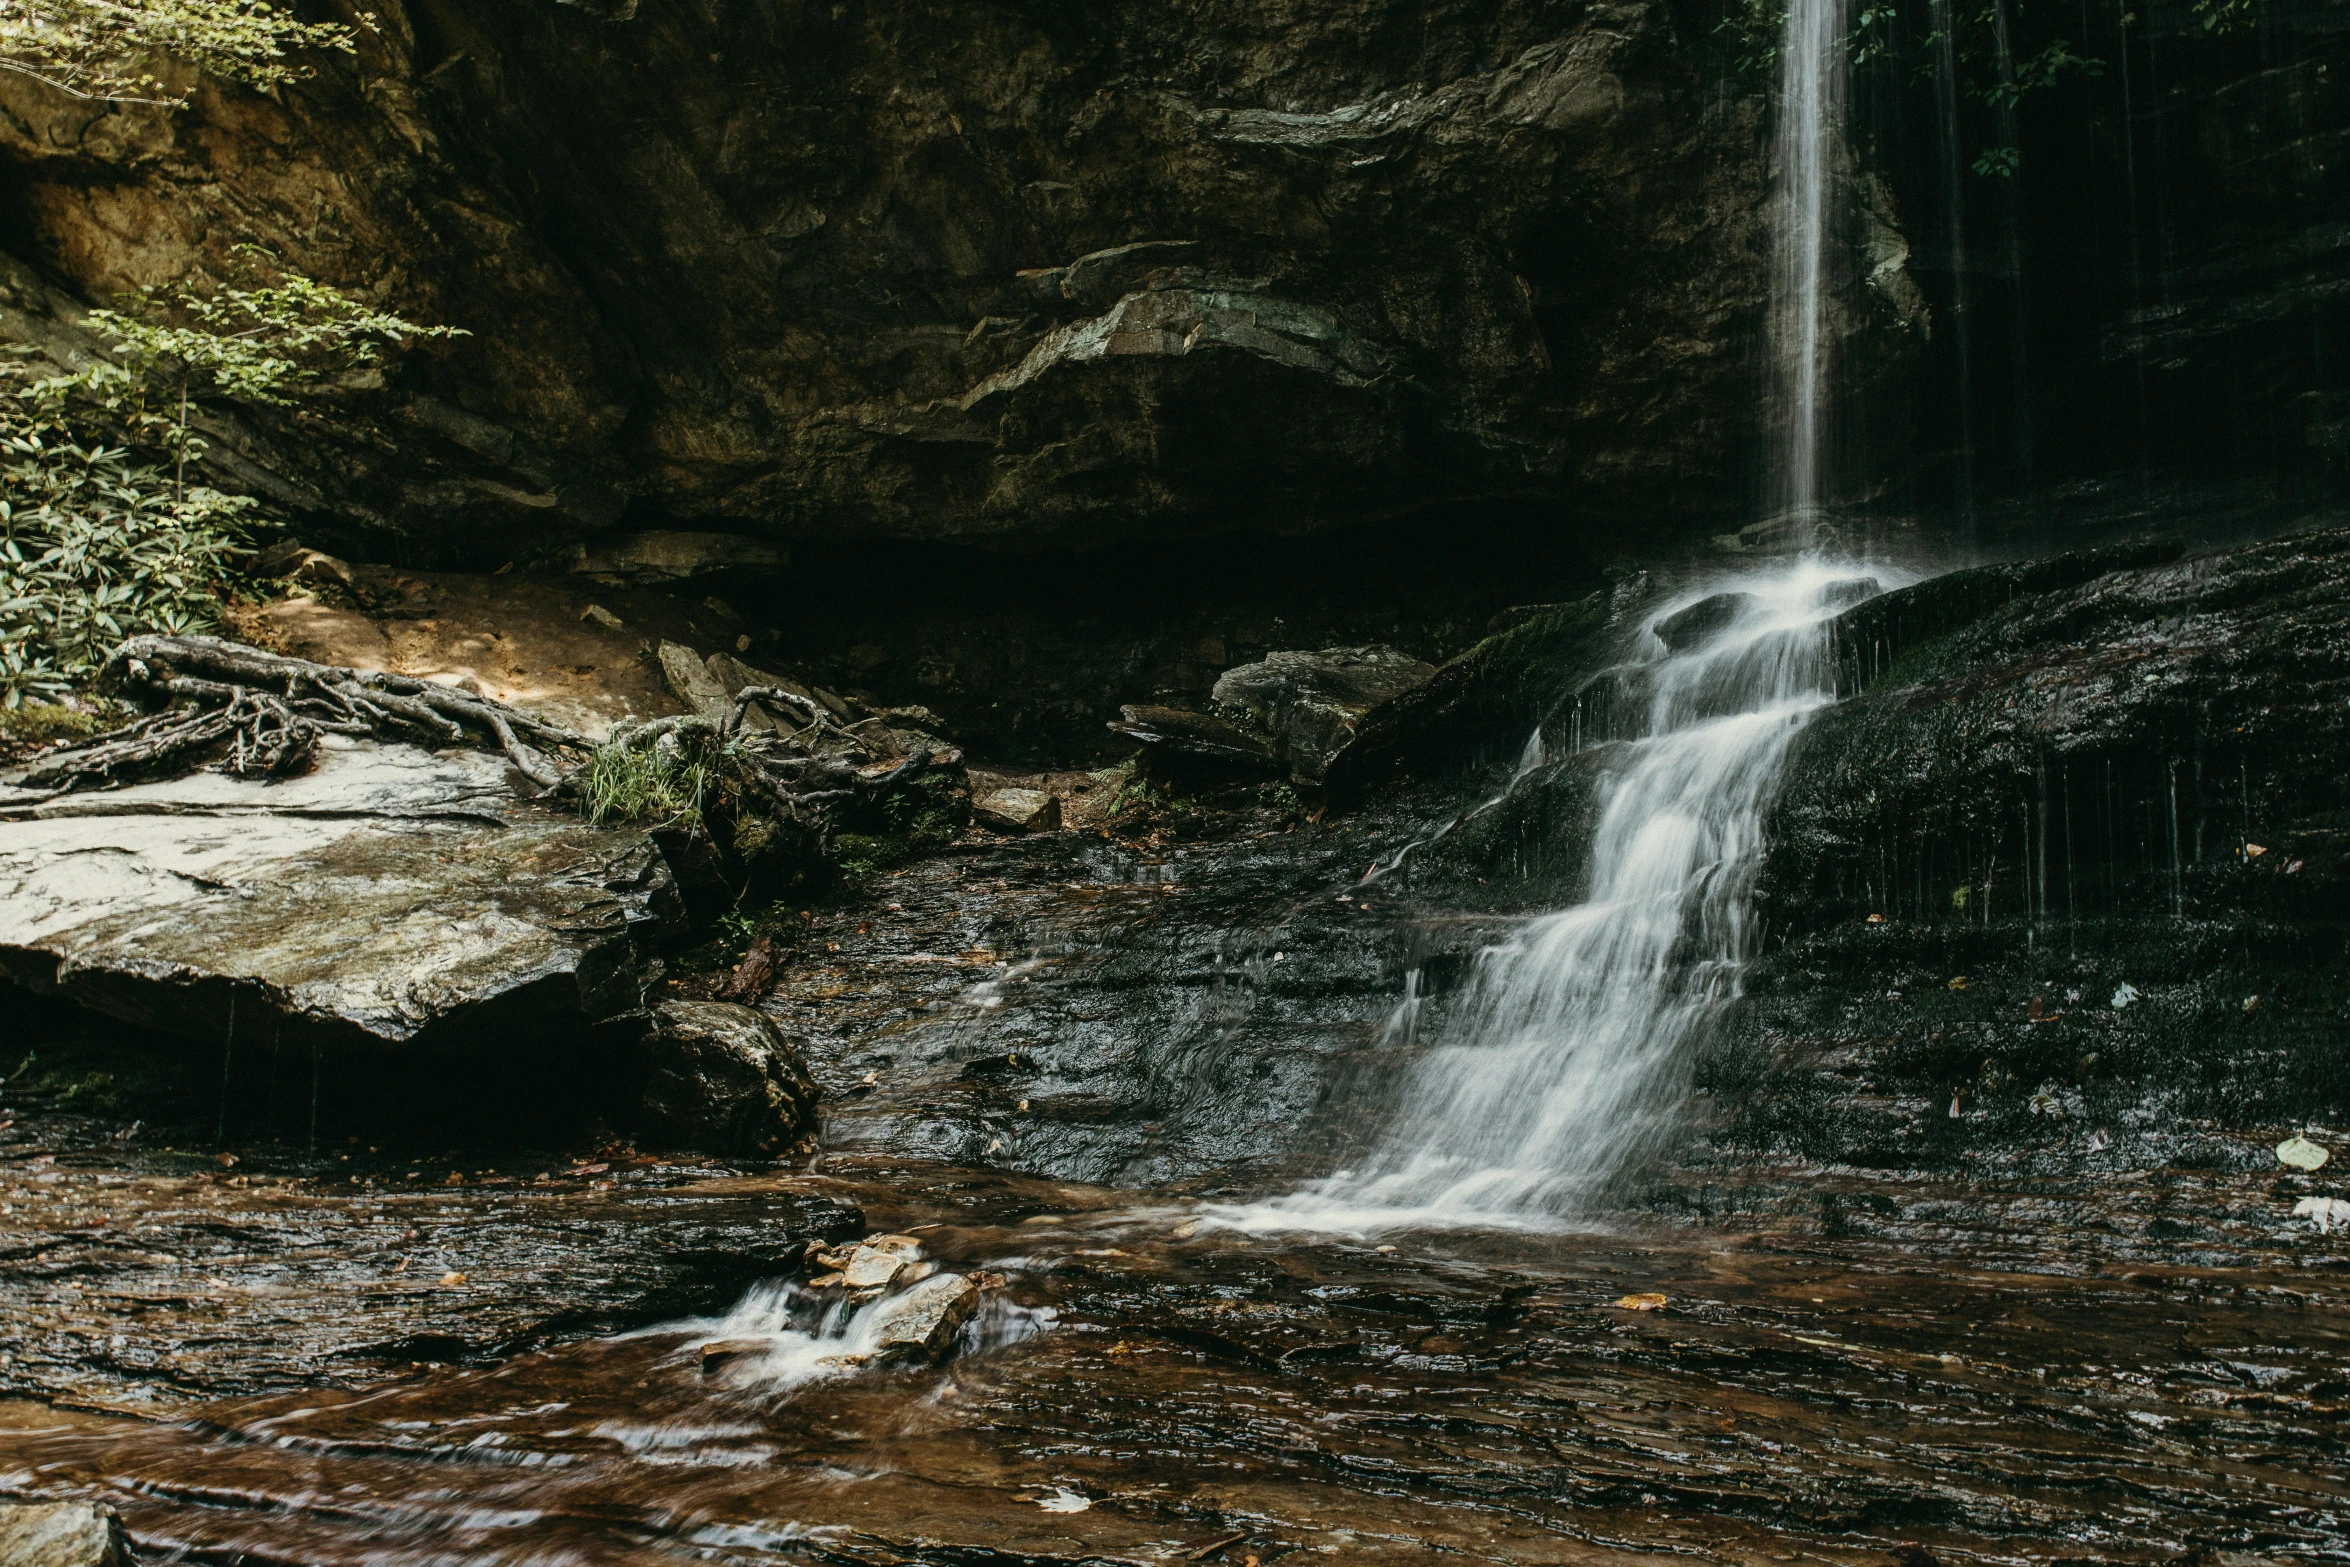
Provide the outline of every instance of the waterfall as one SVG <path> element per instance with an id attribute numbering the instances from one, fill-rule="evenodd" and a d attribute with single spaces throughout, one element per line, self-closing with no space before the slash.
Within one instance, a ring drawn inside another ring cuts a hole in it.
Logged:
<path id="1" fill-rule="evenodd" d="M 1669 651 L 1652 626 L 1708 594 L 1670 602 L 1643 630 L 1639 671 L 1650 689 L 1645 737 L 1627 743 L 1601 780 L 1587 900 L 1541 917 L 1479 956 L 1468 993 L 1433 1049 L 1410 1069 L 1378 1156 L 1285 1198 L 1223 1216 L 1244 1227 L 1373 1230 L 1403 1226 L 1543 1222 L 1574 1209 L 1608 1176 L 1672 1126 L 1692 1034 L 1737 991 L 1752 939 L 1748 903 L 1762 848 L 1761 826 L 1789 748 L 1806 715 L 1833 699 L 1824 619 L 1877 585 L 1812 558 L 1716 585 L 1728 621 L 1696 644 Z"/>
<path id="2" fill-rule="evenodd" d="M 1834 698 L 1825 619 L 1880 586 L 1810 555 L 1684 595 L 1655 612 L 1641 628 L 1638 660 L 1648 693 L 1647 725 L 1601 776 L 1587 899 L 1539 918 L 1479 955 L 1468 992 L 1401 1084 L 1377 1154 L 1289 1196 L 1216 1214 L 1237 1228 L 1372 1231 L 1419 1225 L 1549 1223 L 1587 1203 L 1605 1181 L 1674 1126 L 1694 1034 L 1737 992 L 1752 943 L 1749 897 L 1762 860 L 1762 828 L 1788 751 L 1806 716 Z M 1826 307 L 1846 58 L 1841 0 L 1791 0 L 1782 52 L 1772 336 L 1784 433 L 1776 499 L 1801 534 L 1821 507 L 1829 376 Z M 1416 972 L 1388 1041 L 1403 1046 L 1419 1033 L 1424 1004 Z M 1542 763 L 1538 744 L 1519 767 L 1519 781 Z M 1676 622 L 1673 616 L 1708 599 L 1707 613 Z"/>
<path id="3" fill-rule="evenodd" d="M 1830 241 L 1839 226 L 1834 200 L 1848 61 L 1841 0 L 1790 0 L 1780 50 L 1781 78 L 1775 142 L 1777 177 L 1771 328 L 1783 445 L 1773 488 L 1776 508 L 1803 529 L 1809 526 L 1823 501 L 1822 458 L 1828 447 L 1826 427 L 1829 336 L 1827 329 Z"/>

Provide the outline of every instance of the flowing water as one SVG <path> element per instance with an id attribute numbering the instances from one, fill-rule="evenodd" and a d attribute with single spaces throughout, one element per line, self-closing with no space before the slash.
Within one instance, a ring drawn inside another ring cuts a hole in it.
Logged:
<path id="1" fill-rule="evenodd" d="M 1770 492 L 1780 512 L 1806 527 L 1823 501 L 1822 463 L 1832 402 L 1830 395 L 1831 349 L 1827 317 L 1836 257 L 1831 247 L 1838 212 L 1837 183 L 1848 60 L 1842 0 L 1794 0 L 1787 8 L 1780 50 L 1781 77 L 1775 141 L 1778 182 L 1772 301 L 1772 336 L 1783 443 Z"/>
<path id="2" fill-rule="evenodd" d="M 1671 599 L 1642 631 L 1643 661 L 1629 674 L 1648 686 L 1646 729 L 1602 775 L 1587 898 L 1536 920 L 1479 956 L 1470 994 L 1449 1037 L 1411 1069 L 1380 1155 L 1284 1199 L 1226 1214 L 1242 1228 L 1374 1229 L 1541 1222 L 1574 1212 L 1610 1175 L 1670 1128 L 1692 1036 L 1735 994 L 1750 940 L 1748 900 L 1762 845 L 1762 824 L 1788 750 L 1806 716 L 1833 699 L 1823 620 L 1876 585 L 1850 567 L 1810 558 Z M 1709 598 L 1727 620 L 1669 650 L 1653 626 Z M 1421 1005 L 1415 983 L 1390 1033 L 1409 1032 Z"/>

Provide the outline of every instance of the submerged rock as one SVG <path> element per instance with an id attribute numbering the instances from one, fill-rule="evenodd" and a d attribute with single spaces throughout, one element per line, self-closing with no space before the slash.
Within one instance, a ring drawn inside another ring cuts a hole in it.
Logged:
<path id="1" fill-rule="evenodd" d="M 345 1047 L 465 1043 L 503 1050 L 638 1007 L 650 949 L 683 932 L 683 913 L 667 867 L 650 837 L 634 830 L 590 827 L 570 812 L 518 799 L 502 759 L 474 749 L 434 753 L 329 736 L 311 774 L 268 784 L 211 773 L 15 806 L 0 798 L 0 975 L 147 1028 L 218 1044 L 287 1034 Z"/>
<path id="2" fill-rule="evenodd" d="M 797 1053 L 770 1020 L 750 1007 L 729 1003 L 670 1001 L 657 1006 L 647 1051 L 652 1064 L 641 1106 L 649 1130 L 672 1145 L 740 1155 L 781 1156 L 814 1130 L 820 1093 Z"/>
<path id="3" fill-rule="evenodd" d="M 135 1560 L 119 1516 L 112 1507 L 88 1502 L 69 1502 L 48 1504 L 0 1505 L 0 1563 L 8 1567 L 135 1567 Z"/>
<path id="4" fill-rule="evenodd" d="M 1270 653 L 1264 661 L 1228 670 L 1213 686 L 1215 702 L 1247 711 L 1271 734 L 1276 754 L 1288 764 L 1294 781 L 1319 785 L 1332 759 L 1355 739 L 1359 726 L 1374 709 L 1427 682 L 1436 668 L 1393 647 L 1368 646 Z"/>

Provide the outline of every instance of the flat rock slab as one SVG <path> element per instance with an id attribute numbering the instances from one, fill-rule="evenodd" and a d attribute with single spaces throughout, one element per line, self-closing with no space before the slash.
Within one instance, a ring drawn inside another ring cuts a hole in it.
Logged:
<path id="1" fill-rule="evenodd" d="M 307 776 L 266 784 L 213 773 L 12 807 L 0 796 L 0 974 L 149 1028 L 215 1041 L 267 1021 L 333 1045 L 392 1045 L 500 1035 L 609 1015 L 637 1005 L 641 951 L 683 919 L 666 864 L 645 833 L 588 826 L 572 814 L 517 799 L 501 758 L 467 749 L 436 753 L 329 737 L 319 765 Z"/>

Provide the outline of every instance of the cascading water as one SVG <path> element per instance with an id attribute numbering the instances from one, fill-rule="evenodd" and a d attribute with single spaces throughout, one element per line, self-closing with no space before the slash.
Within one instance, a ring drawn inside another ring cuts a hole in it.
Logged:
<path id="1" fill-rule="evenodd" d="M 1761 828 L 1790 745 L 1805 716 L 1833 699 L 1824 619 L 1854 601 L 1855 570 L 1809 557 L 1668 603 L 1642 632 L 1650 698 L 1647 730 L 1603 781 L 1587 902 L 1533 921 L 1512 940 L 1485 951 L 1451 1037 L 1422 1059 L 1400 1091 L 1400 1110 L 1377 1158 L 1285 1198 L 1220 1215 L 1239 1227 L 1367 1230 L 1422 1225 L 1544 1222 L 1570 1210 L 1671 1124 L 1689 1041 L 1711 1013 L 1736 995 L 1749 944 L 1748 901 L 1761 856 Z M 1827 318 L 1847 54 L 1842 0 L 1791 0 L 1782 40 L 1772 337 L 1784 441 L 1773 499 L 1799 539 L 1814 533 L 1822 504 L 1831 347 Z M 1669 650 L 1653 628 L 1678 609 L 1721 591 L 1736 594 L 1728 621 L 1696 644 Z M 1400 1012 L 1403 1035 L 1417 1030 L 1421 1001 L 1415 983 Z"/>
<path id="2" fill-rule="evenodd" d="M 1242 1227 L 1366 1230 L 1408 1226 L 1540 1222 L 1571 1210 L 1601 1181 L 1672 1123 L 1688 1042 L 1707 1017 L 1735 995 L 1749 944 L 1748 899 L 1760 859 L 1762 822 L 1791 743 L 1805 716 L 1833 699 L 1823 620 L 1862 592 L 1850 570 L 1809 559 L 1716 586 L 1739 594 L 1730 622 L 1697 645 L 1670 652 L 1651 629 L 1643 632 L 1648 734 L 1625 745 L 1620 764 L 1603 777 L 1587 902 L 1534 920 L 1511 940 L 1481 953 L 1471 992 L 1443 1043 L 1413 1067 L 1379 1157 L 1283 1199 L 1225 1216 Z M 1697 599 L 1693 594 L 1666 606 L 1659 619 Z"/>

